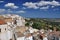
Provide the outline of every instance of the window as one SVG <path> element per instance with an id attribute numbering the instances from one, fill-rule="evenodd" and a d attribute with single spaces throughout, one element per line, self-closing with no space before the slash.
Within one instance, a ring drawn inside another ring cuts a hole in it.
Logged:
<path id="1" fill-rule="evenodd" d="M 6 31 L 6 28 L 5 29 Z"/>
<path id="2" fill-rule="evenodd" d="M 15 19 L 14 25 L 15 24 L 17 23 Z"/>
<path id="3" fill-rule="evenodd" d="M 0 31 L 1 33 L 1 28 Z"/>

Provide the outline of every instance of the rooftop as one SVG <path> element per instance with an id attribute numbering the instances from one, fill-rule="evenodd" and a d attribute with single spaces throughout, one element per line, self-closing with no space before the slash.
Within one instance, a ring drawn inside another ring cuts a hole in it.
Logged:
<path id="1" fill-rule="evenodd" d="M 24 37 L 24 33 L 23 35 L 21 32 L 17 32 L 15 33 L 17 37 Z"/>
<path id="2" fill-rule="evenodd" d="M 28 33 L 24 36 L 29 37 L 33 36 L 30 34 L 32 33 Z"/>
<path id="3" fill-rule="evenodd" d="M 7 23 L 3 20 L 0 20 L 0 25 L 5 24 Z"/>
<path id="4" fill-rule="evenodd" d="M 18 26 L 14 29 L 18 32 L 24 33 L 28 28 L 29 27 L 21 26 L 20 27 Z"/>

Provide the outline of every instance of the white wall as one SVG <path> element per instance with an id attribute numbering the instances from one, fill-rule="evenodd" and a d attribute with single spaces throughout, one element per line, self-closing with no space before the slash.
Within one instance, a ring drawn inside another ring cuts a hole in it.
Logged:
<path id="1" fill-rule="evenodd" d="M 8 39 L 12 38 L 12 32 L 8 30 L 8 26 L 9 27 L 6 23 L 5 25 L 0 25 L 1 32 L 0 33 L 0 39 L 3 40 L 10 40 Z M 5 31 L 5 29 L 6 29 L 6 30 Z"/>
<path id="2" fill-rule="evenodd" d="M 7 25 L 5 23 L 4 25 L 0 25 L 1 32 L 0 33 L 0 39 L 3 40 L 8 40 L 7 31 Z M 6 27 L 6 31 L 5 29 Z"/>
<path id="3" fill-rule="evenodd" d="M 8 39 L 12 39 L 13 34 L 12 31 L 7 31 L 7 33 Z"/>
<path id="4" fill-rule="evenodd" d="M 4 25 L 0 25 L 1 32 L 6 32 L 7 30 L 7 25 L 6 24 Z M 5 29 L 6 27 L 6 31 Z"/>
<path id="5" fill-rule="evenodd" d="M 33 37 L 31 35 L 30 37 L 28 37 L 24 40 L 33 40 Z"/>
<path id="6" fill-rule="evenodd" d="M 22 18 L 17 18 L 19 19 L 15 21 L 17 21 L 17 25 L 20 26 L 24 26 L 25 24 L 25 20 Z"/>
<path id="7" fill-rule="evenodd" d="M 17 23 L 18 26 L 22 26 L 23 25 L 21 20 L 17 20 L 16 19 Z"/>
<path id="8" fill-rule="evenodd" d="M 5 33 L 1 33 L 0 35 L 0 39 L 3 40 L 8 40 L 8 37 L 6 31 Z"/>
<path id="9" fill-rule="evenodd" d="M 25 40 L 25 37 L 18 37 L 17 40 Z"/>

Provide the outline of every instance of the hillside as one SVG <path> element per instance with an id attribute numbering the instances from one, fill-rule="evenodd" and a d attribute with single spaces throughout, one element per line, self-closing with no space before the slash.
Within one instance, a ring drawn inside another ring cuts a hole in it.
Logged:
<path id="1" fill-rule="evenodd" d="M 60 19 L 49 19 L 45 18 L 47 19 L 41 18 L 42 19 L 38 18 L 31 18 L 28 20 L 29 19 L 25 19 L 26 21 L 26 26 L 32 26 L 34 28 L 41 29 L 42 28 L 46 29 L 51 28 L 52 30 L 54 26 L 55 27 L 59 30 L 60 30 Z"/>

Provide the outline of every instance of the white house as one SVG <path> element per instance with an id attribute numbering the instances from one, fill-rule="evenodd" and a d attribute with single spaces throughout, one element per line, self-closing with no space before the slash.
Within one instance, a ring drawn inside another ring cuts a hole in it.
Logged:
<path id="1" fill-rule="evenodd" d="M 32 37 L 31 33 L 27 33 L 25 36 L 25 40 L 33 40 L 33 35 Z"/>
<path id="2" fill-rule="evenodd" d="M 25 26 L 25 22 L 24 18 L 18 15 L 10 14 L 12 15 L 8 16 L 12 18 L 12 20 L 15 20 L 18 27 L 19 26 Z"/>
<path id="3" fill-rule="evenodd" d="M 29 27 L 28 31 L 29 29 L 30 33 L 33 33 L 39 31 L 38 29 L 35 29 L 31 27 Z"/>
<path id="4" fill-rule="evenodd" d="M 9 31 L 11 32 L 7 32 L 10 30 L 8 30 L 9 26 L 2 20 L 0 20 L 0 39 L 3 40 L 8 40 L 12 39 L 12 34 L 11 33 L 13 32 Z"/>
<path id="5" fill-rule="evenodd" d="M 28 29 L 30 33 L 33 33 L 34 31 L 32 27 L 28 27 L 30 28 Z"/>
<path id="6" fill-rule="evenodd" d="M 5 25 L 0 25 L 0 39 L 3 40 L 8 40 L 7 31 L 7 25 L 3 24 Z"/>
<path id="7" fill-rule="evenodd" d="M 0 19 L 0 40 L 12 40 L 13 34 L 13 29 L 17 27 L 17 26 L 21 27 L 24 26 L 25 26 L 25 22 L 24 18 L 20 17 L 22 16 L 17 15 L 13 15 L 7 14 L 9 15 L 1 15 L 4 17 L 1 21 Z M 16 39 L 19 40 L 24 40 L 25 39 L 25 35 L 24 37 L 22 33 L 21 34 L 23 36 L 19 36 L 20 34 L 20 33 L 16 33 Z M 25 32 L 25 28 L 23 27 L 22 30 L 23 28 L 23 32 Z M 16 26 L 14 23 L 16 19 Z M 22 32 L 21 29 L 20 31 Z M 1 20 L 1 16 L 0 18 Z"/>
<path id="8" fill-rule="evenodd" d="M 17 22 L 17 26 L 25 26 L 25 20 L 21 17 L 20 17 L 16 20 Z"/>
<path id="9" fill-rule="evenodd" d="M 12 39 L 12 31 L 10 31 L 9 32 L 8 27 L 5 23 L 4 25 L 0 25 L 0 39 L 3 40 L 8 40 Z"/>

